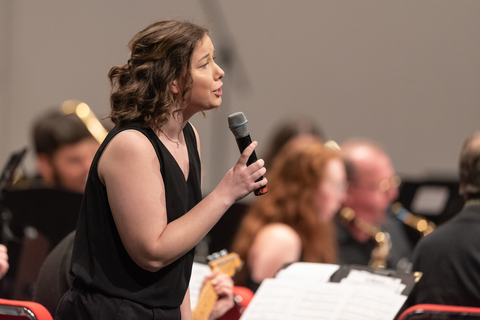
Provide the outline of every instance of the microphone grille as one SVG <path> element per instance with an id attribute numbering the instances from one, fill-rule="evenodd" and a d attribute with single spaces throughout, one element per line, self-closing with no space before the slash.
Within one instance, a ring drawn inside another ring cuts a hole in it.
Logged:
<path id="1" fill-rule="evenodd" d="M 243 113 L 244 112 L 237 112 L 232 114 L 228 117 L 228 121 L 229 127 L 232 132 L 236 138 L 241 138 L 246 136 L 249 135 L 248 126 L 248 121 Z"/>

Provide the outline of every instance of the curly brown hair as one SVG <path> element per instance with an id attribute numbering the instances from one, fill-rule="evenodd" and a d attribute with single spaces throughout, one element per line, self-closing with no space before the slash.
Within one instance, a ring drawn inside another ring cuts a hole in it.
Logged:
<path id="1" fill-rule="evenodd" d="M 112 87 L 111 98 L 111 112 L 109 116 L 116 125 L 125 124 L 140 119 L 144 121 L 146 126 L 159 129 L 168 119 L 171 107 L 177 103 L 182 107 L 174 112 L 181 112 L 187 105 L 192 82 L 190 71 L 190 62 L 193 52 L 197 45 L 208 33 L 207 29 L 192 23 L 173 20 L 155 22 L 135 35 L 128 45 L 131 51 L 131 57 L 127 64 L 111 68 L 108 75 Z M 181 90 L 181 97 L 178 97 L 171 92 L 170 86 L 176 79 Z"/>
<path id="2" fill-rule="evenodd" d="M 269 182 L 269 193 L 256 201 L 251 207 L 242 221 L 231 248 L 233 252 L 238 253 L 241 259 L 245 262 L 245 267 L 235 276 L 235 283 L 239 285 L 245 285 L 248 274 L 248 253 L 258 232 L 266 225 L 272 223 L 283 223 L 293 228 L 301 238 L 302 248 L 302 260 L 307 262 L 336 263 L 336 243 L 334 227 L 331 221 L 325 224 L 320 223 L 313 195 L 322 181 L 327 163 L 332 159 L 340 159 L 339 153 L 335 150 L 324 147 L 317 137 L 309 136 L 300 136 L 288 142 L 280 151 L 273 162 L 272 167 L 266 175 Z"/>

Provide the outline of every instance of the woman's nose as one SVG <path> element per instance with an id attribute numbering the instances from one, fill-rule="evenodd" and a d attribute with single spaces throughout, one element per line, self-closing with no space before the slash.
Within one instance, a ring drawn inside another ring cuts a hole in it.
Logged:
<path id="1" fill-rule="evenodd" d="M 223 78 L 225 74 L 225 73 L 221 67 L 216 64 L 217 70 L 217 79 L 215 80 L 219 80 Z"/>

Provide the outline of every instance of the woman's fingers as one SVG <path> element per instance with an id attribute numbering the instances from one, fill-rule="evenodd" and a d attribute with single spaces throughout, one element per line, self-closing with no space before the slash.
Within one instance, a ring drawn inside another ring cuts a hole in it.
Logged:
<path id="1" fill-rule="evenodd" d="M 248 160 L 251 155 L 254 151 L 258 144 L 258 142 L 257 141 L 253 141 L 247 148 L 245 148 L 236 164 L 247 166 L 246 165 Z"/>

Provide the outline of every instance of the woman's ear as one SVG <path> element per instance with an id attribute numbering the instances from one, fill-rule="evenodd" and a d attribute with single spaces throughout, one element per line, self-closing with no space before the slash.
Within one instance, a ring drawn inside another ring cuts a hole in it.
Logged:
<path id="1" fill-rule="evenodd" d="M 171 87 L 171 89 L 174 94 L 178 94 L 180 91 L 178 85 L 178 80 L 176 79 L 172 82 Z"/>

